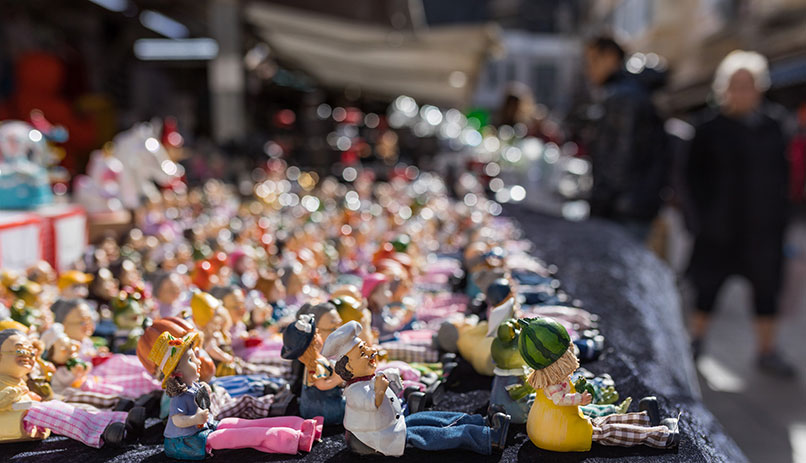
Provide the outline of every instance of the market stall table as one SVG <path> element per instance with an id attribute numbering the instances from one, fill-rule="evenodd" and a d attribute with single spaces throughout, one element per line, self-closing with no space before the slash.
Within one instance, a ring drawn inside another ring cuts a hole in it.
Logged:
<path id="1" fill-rule="evenodd" d="M 531 213 L 521 208 L 510 208 L 505 211 L 520 221 L 526 236 L 534 242 L 537 256 L 560 267 L 559 275 L 569 293 L 583 301 L 585 308 L 601 316 L 600 328 L 607 338 L 607 348 L 600 360 L 583 365 L 593 372 L 611 374 L 622 397 L 632 396 L 635 400 L 648 395 L 658 395 L 663 416 L 675 415 L 682 410 L 681 425 L 682 442 L 676 451 L 666 451 L 642 447 L 625 448 L 594 445 L 590 452 L 561 454 L 538 450 L 528 439 L 523 426 L 511 426 L 508 448 L 487 458 L 467 452 L 426 453 L 415 449 L 407 449 L 406 455 L 394 461 L 417 461 L 423 458 L 439 458 L 447 462 L 504 461 L 602 462 L 607 461 L 648 462 L 745 462 L 745 457 L 700 400 L 673 275 L 669 269 L 615 226 L 597 221 L 574 223 Z M 92 449 L 62 437 L 51 437 L 43 442 L 0 445 L 0 457 L 5 461 L 47 463 L 68 460 L 87 463 L 113 460 L 117 462 L 154 462 L 173 461 L 163 454 L 163 424 L 151 419 L 145 435 L 138 444 L 117 448 Z M 325 428 L 323 441 L 315 444 L 311 453 L 292 457 L 266 454 L 251 450 L 218 451 L 206 461 L 355 461 L 357 457 L 346 448 L 341 427 Z M 485 413 L 489 394 L 489 378 L 469 375 L 459 390 L 449 392 L 437 408 L 480 413 Z M 382 461 L 385 457 L 362 457 L 361 461 Z"/>

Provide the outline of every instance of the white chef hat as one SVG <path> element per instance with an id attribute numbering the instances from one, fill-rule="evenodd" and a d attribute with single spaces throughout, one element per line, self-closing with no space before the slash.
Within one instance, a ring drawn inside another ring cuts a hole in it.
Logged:
<path id="1" fill-rule="evenodd" d="M 58 339 L 66 335 L 64 331 L 64 326 L 60 323 L 55 323 L 50 326 L 51 327 L 41 335 L 40 339 L 44 345 L 45 351 L 48 351 L 55 343 Z"/>
<path id="2" fill-rule="evenodd" d="M 499 326 L 506 320 L 513 317 L 514 313 L 515 296 L 511 296 L 497 306 L 492 309 L 488 317 L 488 328 L 487 337 L 494 337 Z"/>
<path id="3" fill-rule="evenodd" d="M 349 352 L 355 346 L 362 341 L 358 336 L 362 330 L 361 324 L 356 321 L 349 321 L 337 329 L 329 335 L 323 345 L 321 353 L 324 357 L 331 358 L 340 358 Z"/>

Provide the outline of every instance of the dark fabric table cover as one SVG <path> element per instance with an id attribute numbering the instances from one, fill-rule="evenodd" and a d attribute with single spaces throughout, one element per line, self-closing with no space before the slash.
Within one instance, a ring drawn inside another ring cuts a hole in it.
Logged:
<path id="1" fill-rule="evenodd" d="M 539 450 L 527 438 L 524 426 L 511 426 L 508 448 L 489 457 L 461 451 L 433 453 L 412 449 L 395 461 L 409 462 L 439 459 L 444 462 L 534 461 L 561 462 L 746 462 L 746 458 L 699 399 L 696 377 L 690 356 L 673 275 L 669 269 L 615 226 L 596 220 L 580 223 L 573 223 L 532 213 L 518 207 L 508 207 L 505 212 L 520 221 L 526 237 L 535 243 L 535 255 L 559 267 L 558 275 L 568 293 L 582 301 L 585 308 L 601 315 L 600 327 L 607 340 L 605 354 L 595 362 L 583 365 L 593 372 L 611 374 L 622 397 L 633 396 L 633 409 L 641 397 L 654 394 L 659 397 L 663 416 L 670 416 L 682 411 L 681 423 L 682 443 L 677 451 L 665 451 L 644 447 L 623 448 L 594 445 L 590 452 L 561 454 Z M 44 441 L 0 445 L 0 461 L 50 463 L 115 461 L 119 463 L 176 461 L 166 457 L 162 449 L 162 422 L 148 420 L 146 434 L 139 443 L 118 448 L 93 449 L 57 435 Z M 293 456 L 266 454 L 252 450 L 218 451 L 206 461 L 221 462 L 305 461 L 310 462 L 382 461 L 384 457 L 357 457 L 345 448 L 342 427 L 325 428 L 324 441 L 316 443 L 310 453 Z M 438 408 L 475 413 L 486 413 L 491 379 L 474 375 L 468 364 L 458 366 L 468 371 L 467 379 L 457 390 L 449 392 Z"/>

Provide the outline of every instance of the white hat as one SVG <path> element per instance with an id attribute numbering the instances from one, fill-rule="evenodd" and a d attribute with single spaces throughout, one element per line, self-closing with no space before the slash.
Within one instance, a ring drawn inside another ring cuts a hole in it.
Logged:
<path id="1" fill-rule="evenodd" d="M 58 339 L 66 335 L 64 331 L 64 326 L 60 323 L 55 323 L 39 337 L 42 342 L 43 342 L 45 351 L 49 350 L 55 343 Z"/>
<path id="2" fill-rule="evenodd" d="M 487 337 L 494 337 L 499 326 L 507 319 L 513 317 L 514 313 L 515 296 L 511 296 L 500 304 L 492 309 L 488 317 L 488 328 Z"/>
<path id="3" fill-rule="evenodd" d="M 362 325 L 356 321 L 349 321 L 334 331 L 329 335 L 324 343 L 321 353 L 324 357 L 331 358 L 340 358 L 345 355 L 355 346 L 359 344 L 361 340 L 358 336 L 362 331 Z"/>

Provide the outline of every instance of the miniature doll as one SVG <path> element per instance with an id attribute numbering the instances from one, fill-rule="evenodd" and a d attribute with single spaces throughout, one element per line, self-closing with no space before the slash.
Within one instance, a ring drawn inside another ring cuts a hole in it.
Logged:
<path id="1" fill-rule="evenodd" d="M 377 344 L 377 338 L 373 333 L 371 328 L 372 314 L 364 302 L 359 289 L 352 285 L 344 285 L 333 290 L 331 297 L 331 301 L 336 307 L 343 322 L 355 321 L 361 324 L 363 331 L 359 337 L 370 345 Z"/>
<path id="2" fill-rule="evenodd" d="M 505 446 L 510 421 L 510 417 L 500 413 L 490 417 L 491 427 L 486 426 L 484 417 L 455 412 L 429 411 L 414 413 L 404 417 L 399 399 L 393 389 L 403 388 L 399 377 L 389 370 L 381 373 L 376 373 L 377 351 L 358 338 L 362 326 L 352 320 L 333 332 L 323 346 L 322 354 L 329 358 L 336 358 L 335 372 L 348 383 L 343 392 L 346 402 L 344 422 L 348 444 L 352 450 L 361 453 L 378 453 L 389 456 L 403 455 L 406 444 L 425 450 L 463 449 L 489 456 L 494 448 L 500 449 Z"/>
<path id="3" fill-rule="evenodd" d="M 119 354 L 110 355 L 104 349 L 95 347 L 90 337 L 94 330 L 95 326 L 94 316 L 86 302 L 80 298 L 70 300 L 58 300 L 52 307 L 55 321 L 63 325 L 65 334 L 70 338 L 80 343 L 79 358 L 85 361 L 98 361 L 99 365 L 95 367 L 94 374 L 107 380 L 123 382 L 127 394 L 131 397 L 138 397 L 143 394 L 159 389 L 159 384 L 143 367 L 136 356 Z"/>
<path id="4" fill-rule="evenodd" d="M 172 458 L 188 460 L 202 460 L 213 449 L 253 448 L 268 453 L 295 454 L 299 451 L 309 452 L 314 441 L 321 437 L 322 418 L 308 420 L 298 417 L 280 417 L 251 420 L 236 418 L 226 418 L 215 424 L 210 413 L 210 387 L 204 383 L 199 382 L 200 362 L 194 349 L 199 346 L 199 333 L 193 332 L 182 338 L 175 338 L 165 331 L 155 342 L 148 359 L 158 365 L 163 381 L 163 387 L 170 398 L 170 411 L 164 434 L 164 447 L 166 455 Z"/>
<path id="5" fill-rule="evenodd" d="M 92 275 L 81 272 L 77 270 L 70 270 L 65 272 L 59 277 L 58 284 L 59 291 L 61 299 L 86 298 L 88 295 L 88 285 L 93 279 Z"/>
<path id="6" fill-rule="evenodd" d="M 343 381 L 339 376 L 334 374 L 331 362 L 320 353 L 323 343 L 315 318 L 310 314 L 301 314 L 296 322 L 286 328 L 283 335 L 284 344 L 281 354 L 283 358 L 291 360 L 298 359 L 305 367 L 302 389 L 299 400 L 300 413 L 303 418 L 311 418 L 318 415 L 324 415 L 324 424 L 328 425 L 342 423 L 344 416 L 344 399 L 341 386 Z"/>
<path id="7" fill-rule="evenodd" d="M 219 300 L 208 293 L 198 292 L 191 297 L 191 307 L 194 322 L 204 335 L 204 343 L 203 347 L 214 361 L 216 365 L 216 376 L 228 376 L 236 374 L 266 373 L 272 376 L 281 376 L 282 369 L 275 366 L 257 364 L 246 362 L 234 355 L 230 333 L 231 321 L 228 313 Z"/>
<path id="8" fill-rule="evenodd" d="M 327 337 L 336 329 L 344 323 L 335 305 L 331 302 L 324 302 L 324 303 L 313 305 L 306 303 L 297 311 L 297 317 L 306 314 L 311 314 L 315 320 L 317 333 L 322 338 L 322 342 L 326 341 Z"/>
<path id="9" fill-rule="evenodd" d="M 117 297 L 111 300 L 110 304 L 113 311 L 114 321 L 117 327 L 113 340 L 113 350 L 118 353 L 131 354 L 135 354 L 137 341 L 143 333 L 143 324 L 145 320 L 145 316 L 140 302 L 141 298 L 140 294 L 135 292 L 134 293 L 122 291 Z"/>
<path id="10" fill-rule="evenodd" d="M 518 348 L 518 338 L 520 334 L 520 327 L 516 319 L 509 319 L 497 328 L 491 348 L 491 353 L 495 366 L 494 372 L 495 376 L 493 380 L 490 397 L 490 410 L 500 410 L 510 415 L 513 423 L 520 424 L 526 423 L 528 414 L 535 397 L 534 393 L 525 394 L 516 400 L 511 397 L 508 391 L 513 386 L 522 386 L 531 370 L 525 363 L 521 357 Z"/>
<path id="11" fill-rule="evenodd" d="M 142 434 L 146 415 L 144 407 L 136 407 L 128 412 L 106 411 L 78 408 L 61 401 L 52 400 L 40 403 L 40 398 L 29 390 L 25 383 L 25 377 L 33 370 L 35 352 L 34 348 L 26 335 L 20 331 L 11 329 L 0 331 L 0 413 L 0 420 L 3 424 L 0 428 L 0 440 L 9 441 L 45 438 L 51 432 L 71 438 L 91 447 L 100 448 L 106 444 L 118 445 L 128 438 L 135 438 Z"/>
<path id="12" fill-rule="evenodd" d="M 373 273 L 364 278 L 361 291 L 363 296 L 367 301 L 368 307 L 372 313 L 372 328 L 379 331 L 379 341 L 382 342 L 394 339 L 397 331 L 403 328 L 412 318 L 413 312 L 403 307 L 396 311 L 391 310 L 392 298 L 393 294 L 391 290 L 390 280 L 386 275 L 379 273 Z"/>
<path id="13" fill-rule="evenodd" d="M 255 288 L 263 294 L 268 302 L 272 307 L 271 321 L 276 322 L 285 317 L 293 313 L 286 305 L 285 300 L 287 296 L 286 289 L 280 276 L 276 272 L 260 271 L 258 279 Z"/>
<path id="14" fill-rule="evenodd" d="M 624 446 L 646 445 L 657 448 L 675 448 L 680 442 L 677 418 L 668 418 L 660 421 L 656 400 L 651 402 L 656 409 L 651 413 L 646 410 L 636 413 L 614 414 L 590 420 L 581 413 L 579 406 L 591 404 L 592 398 L 590 392 L 577 393 L 570 377 L 579 366 L 570 337 L 562 325 L 550 318 L 537 318 L 528 320 L 520 319 L 521 331 L 519 339 L 519 350 L 524 361 L 534 369 L 527 381 L 536 391 L 536 397 L 527 420 L 527 434 L 537 447 L 547 450 L 562 452 L 590 450 L 592 441 L 603 445 Z"/>
<path id="15" fill-rule="evenodd" d="M 180 304 L 180 299 L 185 290 L 185 285 L 180 275 L 175 272 L 165 272 L 158 275 L 153 281 L 152 290 L 160 318 L 180 316 L 183 310 Z"/>

